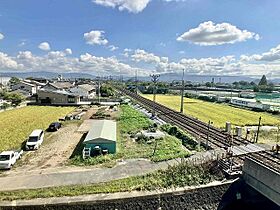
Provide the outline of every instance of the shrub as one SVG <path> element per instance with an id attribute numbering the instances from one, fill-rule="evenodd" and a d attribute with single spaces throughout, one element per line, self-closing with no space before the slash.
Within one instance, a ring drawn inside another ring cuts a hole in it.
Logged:
<path id="1" fill-rule="evenodd" d="M 195 140 L 191 135 L 184 132 L 182 130 L 175 126 L 173 126 L 169 124 L 166 124 L 161 126 L 161 129 L 166 132 L 170 135 L 175 136 L 177 138 L 182 140 L 182 145 L 183 145 L 187 148 L 191 150 L 196 150 L 197 148 L 198 143 Z"/>

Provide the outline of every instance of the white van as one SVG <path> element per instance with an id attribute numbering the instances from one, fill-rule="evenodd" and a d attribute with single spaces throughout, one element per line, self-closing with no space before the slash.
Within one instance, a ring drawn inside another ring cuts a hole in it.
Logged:
<path id="1" fill-rule="evenodd" d="M 33 131 L 30 135 L 26 143 L 26 150 L 37 150 L 39 147 L 43 142 L 44 137 L 44 133 L 43 130 L 39 129 L 37 129 Z"/>

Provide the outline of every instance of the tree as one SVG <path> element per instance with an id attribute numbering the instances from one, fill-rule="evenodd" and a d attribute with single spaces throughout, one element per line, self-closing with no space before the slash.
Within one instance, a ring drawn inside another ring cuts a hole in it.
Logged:
<path id="1" fill-rule="evenodd" d="M 20 79 L 16 77 L 11 77 L 11 79 L 9 81 L 10 84 L 13 85 L 18 84 L 20 81 Z"/>
<path id="2" fill-rule="evenodd" d="M 6 100 L 11 101 L 11 102 L 14 106 L 18 106 L 23 100 L 24 102 L 24 98 L 21 94 L 17 93 L 10 93 L 6 92 L 4 98 Z"/>
<path id="3" fill-rule="evenodd" d="M 6 110 L 10 105 L 9 104 L 4 102 L 1 106 L 1 110 L 2 109 Z"/>
<path id="4" fill-rule="evenodd" d="M 255 92 L 259 92 L 259 88 L 256 84 L 253 88 L 254 93 Z"/>
<path id="5" fill-rule="evenodd" d="M 106 97 L 113 96 L 114 95 L 114 91 L 112 87 L 107 85 L 104 85 L 100 87 L 100 93 L 102 97 Z"/>
<path id="6" fill-rule="evenodd" d="M 263 75 L 258 85 L 261 86 L 267 86 L 268 84 L 267 79 L 265 75 Z"/>
<path id="7" fill-rule="evenodd" d="M 250 82 L 251 87 L 252 86 L 255 86 L 256 85 L 254 81 Z"/>
<path id="8" fill-rule="evenodd" d="M 206 82 L 206 87 L 212 87 L 212 83 L 208 82 Z"/>

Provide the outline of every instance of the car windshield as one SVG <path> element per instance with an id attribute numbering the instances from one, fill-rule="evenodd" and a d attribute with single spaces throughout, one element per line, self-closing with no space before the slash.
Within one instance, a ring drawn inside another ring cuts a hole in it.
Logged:
<path id="1" fill-rule="evenodd" d="M 5 161 L 10 159 L 10 156 L 8 155 L 0 155 L 0 161 Z"/>
<path id="2" fill-rule="evenodd" d="M 37 142 L 38 141 L 38 137 L 29 137 L 28 142 Z"/>
<path id="3" fill-rule="evenodd" d="M 56 123 L 53 123 L 49 126 L 56 126 Z"/>

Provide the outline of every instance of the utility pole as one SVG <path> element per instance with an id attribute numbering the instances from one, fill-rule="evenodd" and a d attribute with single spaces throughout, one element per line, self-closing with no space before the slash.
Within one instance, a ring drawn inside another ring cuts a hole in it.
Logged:
<path id="1" fill-rule="evenodd" d="M 209 147 L 208 145 L 209 143 L 210 131 L 210 126 L 213 122 L 212 123 L 209 119 L 208 126 L 208 128 L 207 137 L 206 145 L 207 149 L 206 147 L 207 151 Z"/>
<path id="2" fill-rule="evenodd" d="M 233 92 L 232 85 L 231 83 L 231 95 L 230 96 L 232 101 L 232 97 L 233 93 L 232 90 Z"/>
<path id="3" fill-rule="evenodd" d="M 182 83 L 181 98 L 181 103 L 180 112 L 183 113 L 184 99 L 184 87 L 185 89 L 184 84 L 184 73 L 185 69 L 183 69 L 182 78 Z"/>
<path id="4" fill-rule="evenodd" d="M 259 122 L 258 126 L 256 139 L 255 141 L 257 144 L 259 135 L 261 120 L 261 115 L 259 118 Z"/>
<path id="5" fill-rule="evenodd" d="M 153 110 L 152 117 L 155 117 L 155 110 L 156 94 L 156 83 L 158 82 L 160 75 L 158 74 L 151 74 L 150 77 L 151 77 L 151 81 L 152 81 L 154 85 L 153 86 Z"/>
<path id="6" fill-rule="evenodd" d="M 277 142 L 279 142 L 279 125 L 276 127 L 278 128 L 277 131 Z"/>
<path id="7" fill-rule="evenodd" d="M 97 77 L 98 81 L 98 102 L 100 105 L 100 76 Z"/>
<path id="8" fill-rule="evenodd" d="M 136 94 L 138 94 L 138 71 L 136 68 L 135 73 L 135 82 L 136 90 Z"/>

